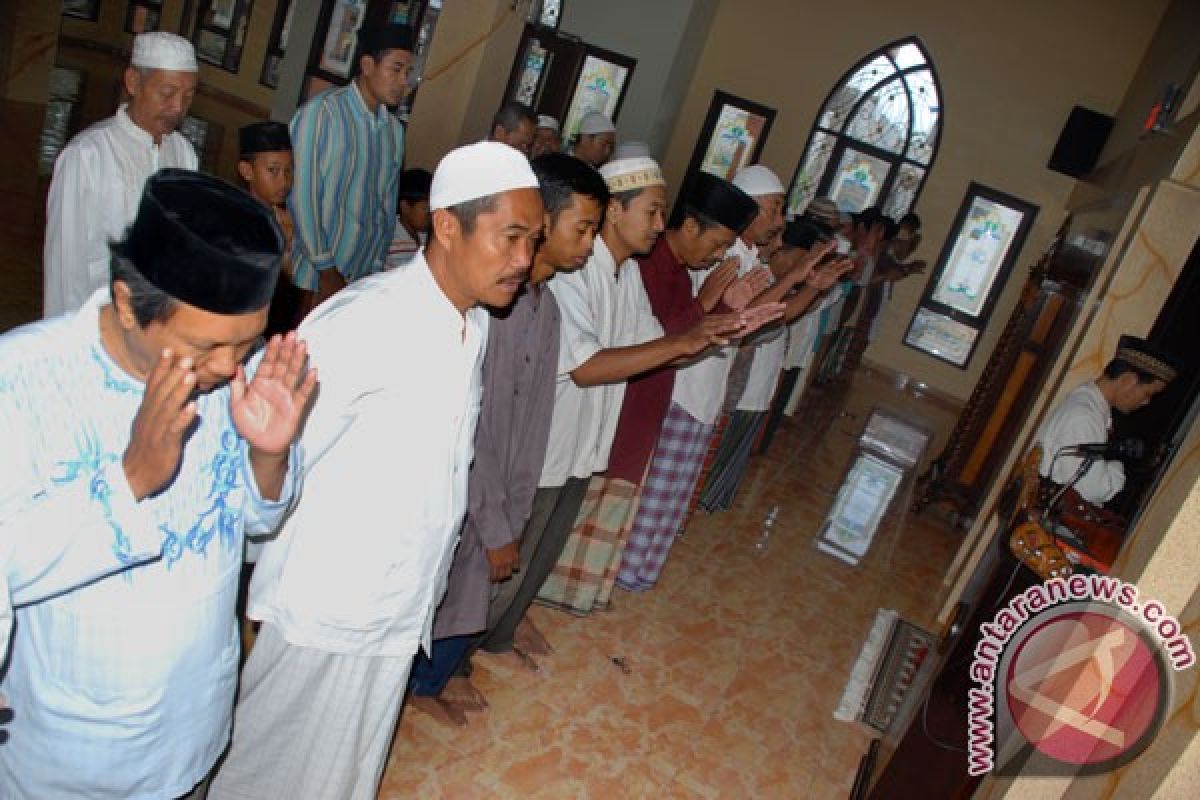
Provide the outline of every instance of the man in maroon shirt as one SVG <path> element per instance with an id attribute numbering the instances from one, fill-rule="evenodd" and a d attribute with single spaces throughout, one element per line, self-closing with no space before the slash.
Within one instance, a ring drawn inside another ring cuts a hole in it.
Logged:
<path id="1" fill-rule="evenodd" d="M 744 227 L 757 215 L 756 201 L 726 181 L 701 172 L 691 179 L 677 222 L 663 233 L 648 256 L 638 258 L 638 267 L 652 311 L 668 337 L 695 326 L 707 313 L 741 311 L 767 286 L 761 274 L 737 278 L 737 263 L 733 260 L 713 267 Z M 584 539 L 612 541 L 611 559 L 594 590 L 593 608 L 608 606 L 639 495 L 640 486 L 670 401 L 675 377 L 672 364 L 628 380 L 603 486 L 590 514 L 577 520 L 575 533 Z M 746 326 L 738 335 L 747 335 L 781 314 L 782 307 L 772 303 L 747 312 Z M 586 613 L 579 603 L 571 611 Z"/>

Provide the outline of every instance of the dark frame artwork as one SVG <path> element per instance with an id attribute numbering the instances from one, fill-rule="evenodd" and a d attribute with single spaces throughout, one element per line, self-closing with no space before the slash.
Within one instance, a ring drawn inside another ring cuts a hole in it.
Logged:
<path id="1" fill-rule="evenodd" d="M 724 173 L 716 172 L 710 167 L 707 171 L 721 178 L 731 179 L 738 169 L 758 162 L 776 114 L 775 109 L 717 89 L 714 94 L 704 121 L 685 174 L 690 176 L 705 166 L 706 161 L 712 161 L 714 152 L 720 158 L 721 143 L 715 139 L 719 122 L 729 112 L 743 112 L 762 121 L 748 154 L 742 149 L 744 142 L 730 141 L 734 149 Z M 725 138 L 729 138 L 728 134 L 722 134 Z"/>
<path id="2" fill-rule="evenodd" d="M 357 51 L 357 31 L 365 25 L 385 25 L 393 19 L 398 1 L 390 0 L 323 0 L 301 91 L 300 103 L 328 86 L 343 86 L 349 83 L 354 72 L 354 57 Z M 427 0 L 407 0 L 406 5 L 406 24 L 416 33 L 420 32 L 427 7 Z M 357 9 L 357 21 L 348 19 L 345 5 Z M 336 24 L 342 35 L 330 42 L 330 27 Z M 336 20 L 334 16 L 337 11 L 342 12 Z"/>
<path id="3" fill-rule="evenodd" d="M 969 185 L 920 301 L 915 310 L 904 339 L 906 345 L 965 370 L 979 342 L 1009 277 L 1039 210 L 1039 206 L 973 181 Z M 973 270 L 972 264 L 988 264 L 983 271 Z"/>
<path id="4" fill-rule="evenodd" d="M 66 0 L 63 4 L 63 16 L 94 22 L 98 20 L 100 0 Z"/>

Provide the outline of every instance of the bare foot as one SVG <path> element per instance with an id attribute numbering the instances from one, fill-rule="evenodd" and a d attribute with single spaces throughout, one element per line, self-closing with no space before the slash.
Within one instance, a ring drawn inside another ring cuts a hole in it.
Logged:
<path id="1" fill-rule="evenodd" d="M 481 711 L 487 708 L 488 704 L 484 696 L 470 681 L 467 677 L 455 676 L 450 678 L 441 695 L 442 699 L 468 711 Z"/>
<path id="2" fill-rule="evenodd" d="M 462 727 L 468 725 L 468 718 L 464 710 L 440 697 L 435 697 L 415 695 L 411 695 L 408 702 L 415 708 L 427 714 L 443 725 Z"/>
<path id="3" fill-rule="evenodd" d="M 546 656 L 553 653 L 553 649 L 543 635 L 536 627 L 527 615 L 519 624 L 515 632 L 514 640 L 516 645 L 529 654 Z"/>

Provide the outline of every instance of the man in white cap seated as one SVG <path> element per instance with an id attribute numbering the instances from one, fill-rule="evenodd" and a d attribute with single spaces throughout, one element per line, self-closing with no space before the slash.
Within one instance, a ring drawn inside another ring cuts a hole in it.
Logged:
<path id="1" fill-rule="evenodd" d="M 210 790 L 209 798 L 338 798 L 362 800 L 375 797 L 415 653 L 430 650 L 434 613 L 442 597 L 467 502 L 467 481 L 481 396 L 481 366 L 490 308 L 508 307 L 528 275 L 543 223 L 543 206 L 534 172 L 524 155 L 502 143 L 481 142 L 451 151 L 436 168 L 431 187 L 432 231 L 426 248 L 405 266 L 354 283 L 315 310 L 301 325 L 316 363 L 321 364 L 322 387 L 302 436 L 304 495 L 276 538 L 263 544 L 250 587 L 247 615 L 263 624 L 242 676 L 233 744 Z M 381 344 L 377 358 L 364 355 L 363 342 Z"/>
<path id="2" fill-rule="evenodd" d="M 558 121 L 555 117 L 547 115 L 538 115 L 530 157 L 532 159 L 547 154 L 560 152 L 561 148 L 560 126 Z"/>
<path id="3" fill-rule="evenodd" d="M 44 272 L 43 317 L 49 317 L 79 308 L 96 290 L 108 285 L 109 276 L 109 242 L 119 239 L 136 214 L 146 178 L 162 167 L 197 169 L 197 157 L 189 141 L 176 130 L 188 112 L 197 84 L 197 64 L 191 42 L 179 36 L 161 31 L 136 35 L 130 64 L 124 72 L 123 83 L 130 100 L 120 106 L 115 115 L 94 124 L 74 137 L 58 156 L 48 196 L 43 268 Z"/>
<path id="4" fill-rule="evenodd" d="M 615 143 L 616 129 L 611 119 L 599 111 L 592 111 L 582 117 L 572 152 L 575 156 L 597 168 L 601 167 L 611 159 Z"/>

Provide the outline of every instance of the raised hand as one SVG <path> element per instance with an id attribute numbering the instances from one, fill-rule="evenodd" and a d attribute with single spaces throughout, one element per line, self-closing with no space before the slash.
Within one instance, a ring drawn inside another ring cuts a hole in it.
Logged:
<path id="1" fill-rule="evenodd" d="M 130 441 L 123 455 L 122 464 L 134 497 L 139 500 L 157 492 L 170 482 L 177 470 L 181 459 L 185 433 L 195 418 L 196 405 L 188 399 L 195 385 L 194 361 L 190 358 L 178 358 L 166 348 L 148 376 L 141 404 L 132 424 Z"/>
<path id="2" fill-rule="evenodd" d="M 251 454 L 277 457 L 285 455 L 299 430 L 317 382 L 316 369 L 306 369 L 307 347 L 292 331 L 285 336 L 276 335 L 271 338 L 253 379 L 247 384 L 243 368 L 239 366 L 231 385 L 230 410 L 235 427 L 251 448 Z"/>
<path id="3" fill-rule="evenodd" d="M 806 282 L 829 253 L 833 251 L 836 246 L 836 241 L 830 240 L 814 245 L 805 255 L 788 273 L 786 277 L 794 286 Z"/>
<path id="4" fill-rule="evenodd" d="M 711 271 L 704 281 L 697 295 L 697 300 L 707 314 L 711 312 L 722 298 L 727 295 L 728 288 L 737 277 L 738 261 L 734 256 L 724 260 L 721 264 Z"/>
<path id="5" fill-rule="evenodd" d="M 708 314 L 697 324 L 680 335 L 685 347 L 685 356 L 695 355 L 711 346 L 719 346 L 727 344 L 733 337 L 739 335 L 745 324 L 745 311 L 727 314 Z"/>
<path id="6" fill-rule="evenodd" d="M 854 259 L 847 257 L 843 257 L 822 266 L 814 272 L 806 279 L 806 283 L 815 289 L 823 291 L 830 288 L 833 284 L 839 281 L 841 277 L 854 269 L 856 265 Z"/>
<path id="7" fill-rule="evenodd" d="M 737 311 L 741 311 L 765 291 L 770 288 L 772 278 L 766 266 L 756 266 L 740 278 L 729 288 L 734 291 L 732 297 L 725 296 L 725 305 Z"/>
<path id="8" fill-rule="evenodd" d="M 787 309 L 786 303 L 778 302 L 774 303 L 765 303 L 746 310 L 742 314 L 744 326 L 738 332 L 739 337 L 748 336 L 770 323 L 782 317 Z"/>
<path id="9" fill-rule="evenodd" d="M 737 312 L 743 309 L 757 296 L 770 287 L 771 283 L 770 271 L 764 267 L 756 267 L 734 281 L 725 292 L 723 299 L 726 305 Z"/>

